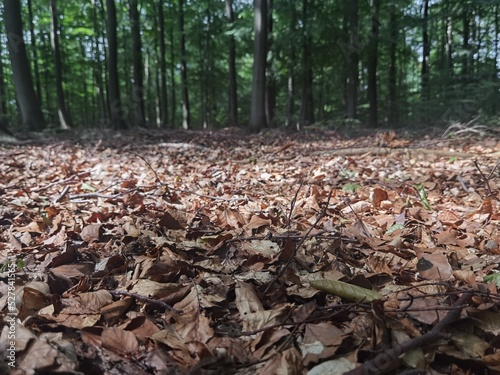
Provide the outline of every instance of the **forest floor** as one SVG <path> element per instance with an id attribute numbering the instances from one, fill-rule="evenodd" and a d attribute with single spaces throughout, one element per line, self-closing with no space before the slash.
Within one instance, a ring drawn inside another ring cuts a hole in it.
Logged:
<path id="1" fill-rule="evenodd" d="M 403 138 L 389 131 L 351 139 L 326 131 L 291 133 L 272 131 L 250 136 L 233 131 L 151 133 L 145 132 L 100 140 L 56 141 L 44 145 L 0 146 L 0 302 L 1 320 L 0 353 L 7 352 L 1 372 L 16 374 L 309 374 L 378 373 L 479 374 L 500 372 L 500 268 L 500 142 L 497 137 L 440 138 L 436 137 Z"/>

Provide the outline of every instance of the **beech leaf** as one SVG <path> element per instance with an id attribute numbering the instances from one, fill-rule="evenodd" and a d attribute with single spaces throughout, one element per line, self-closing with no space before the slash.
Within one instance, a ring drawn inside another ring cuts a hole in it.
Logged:
<path id="1" fill-rule="evenodd" d="M 324 291 L 355 302 L 370 302 L 374 300 L 378 300 L 384 298 L 381 294 L 377 292 L 340 281 L 324 279 L 320 279 L 318 280 L 314 280 L 310 282 L 310 285 L 317 289 Z"/>

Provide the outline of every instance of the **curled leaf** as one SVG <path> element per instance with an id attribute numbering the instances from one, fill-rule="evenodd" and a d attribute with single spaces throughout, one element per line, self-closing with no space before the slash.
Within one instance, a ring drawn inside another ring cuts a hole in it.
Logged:
<path id="1" fill-rule="evenodd" d="M 378 300 L 384 298 L 381 294 L 377 292 L 340 281 L 323 279 L 310 281 L 310 285 L 317 289 L 324 291 L 331 294 L 357 302 L 370 302 L 374 300 Z"/>

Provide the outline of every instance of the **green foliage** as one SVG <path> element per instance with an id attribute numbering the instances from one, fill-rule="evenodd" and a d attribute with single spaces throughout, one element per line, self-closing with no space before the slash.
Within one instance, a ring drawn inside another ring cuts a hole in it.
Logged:
<path id="1" fill-rule="evenodd" d="M 431 1 L 428 18 L 430 45 L 429 97 L 422 94 L 422 1 L 382 2 L 378 21 L 380 26 L 378 57 L 378 107 L 380 122 L 389 122 L 390 102 L 394 99 L 400 124 L 445 124 L 456 121 L 465 122 L 480 116 L 483 122 L 498 123 L 500 79 L 496 60 L 499 55 L 497 16 L 500 4 L 480 1 Z M 275 123 L 282 124 L 287 120 L 297 119 L 300 111 L 304 43 L 310 43 L 314 103 L 317 120 L 338 126 L 349 126 L 344 120 L 346 100 L 346 75 L 351 63 L 350 57 L 348 3 L 331 0 L 309 2 L 307 19 L 303 19 L 303 1 L 274 0 L 272 19 L 273 28 L 269 43 L 268 72 L 276 87 Z M 228 39 L 233 36 L 236 42 L 239 118 L 244 124 L 250 113 L 253 54 L 253 2 L 234 0 L 235 21 L 231 28 L 228 24 L 223 0 L 185 1 L 185 29 L 188 65 L 188 84 L 191 100 L 193 124 L 200 128 L 204 117 L 214 126 L 225 126 L 228 118 Z M 106 95 L 106 17 L 105 0 L 59 2 L 58 7 L 64 88 L 73 121 L 77 126 L 100 127 L 110 108 L 102 108 L 101 101 Z M 180 86 L 178 1 L 163 1 L 167 72 L 159 72 L 158 0 L 139 0 L 143 61 L 145 71 L 143 92 L 146 99 L 146 110 L 150 125 L 154 126 L 157 115 L 158 85 L 160 75 L 166 74 L 168 97 L 175 94 L 176 114 L 173 125 L 178 127 L 180 112 Z M 32 0 L 33 18 L 31 23 L 27 6 L 23 6 L 24 34 L 31 63 L 32 75 L 41 88 L 40 100 L 49 123 L 56 126 L 58 122 L 53 52 L 50 41 L 51 19 L 47 2 Z M 127 120 L 133 124 L 135 99 L 128 0 L 116 0 L 118 24 L 120 90 Z M 369 107 L 366 95 L 368 54 L 372 19 L 369 2 L 359 2 L 359 41 L 354 47 L 359 56 L 358 118 L 349 120 L 364 124 Z M 3 84 L 6 90 L 7 112 L 0 115 L 16 122 L 17 110 L 5 35 L 0 40 L 1 51 L 0 60 L 4 69 Z M 390 98 L 391 58 L 391 44 L 397 42 L 395 61 L 396 98 Z M 289 110 L 288 85 L 292 77 L 294 82 L 291 114 Z M 391 11 L 396 15 L 397 35 L 391 34 Z M 33 28 L 35 39 L 31 40 L 29 28 Z M 447 29 L 452 31 L 448 40 Z"/>

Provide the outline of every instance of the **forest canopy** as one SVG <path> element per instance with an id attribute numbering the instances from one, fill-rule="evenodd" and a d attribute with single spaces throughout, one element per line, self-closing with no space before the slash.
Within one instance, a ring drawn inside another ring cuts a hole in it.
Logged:
<path id="1" fill-rule="evenodd" d="M 463 0 L 372 0 L 368 1 L 302 0 L 298 1 L 278 0 L 106 0 L 72 1 L 3 0 L 0 46 L 0 120 L 3 127 L 18 131 L 38 131 L 48 128 L 128 128 L 132 127 L 185 128 L 217 128 L 229 126 L 248 126 L 256 131 L 265 127 L 319 124 L 330 127 L 351 124 L 370 127 L 433 126 L 455 122 L 466 123 L 480 118 L 483 123 L 496 124 L 499 111 L 499 1 Z"/>

